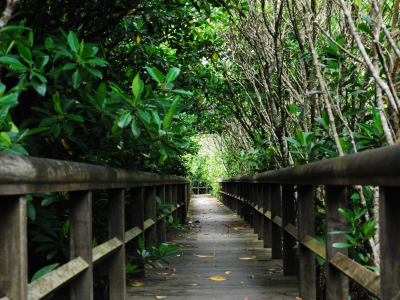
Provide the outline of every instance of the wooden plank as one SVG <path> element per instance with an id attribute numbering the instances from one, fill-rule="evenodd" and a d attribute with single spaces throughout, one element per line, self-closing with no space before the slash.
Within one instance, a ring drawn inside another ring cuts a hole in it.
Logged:
<path id="1" fill-rule="evenodd" d="M 88 263 L 88 268 L 75 280 L 70 284 L 71 298 L 73 300 L 89 299 L 88 300 L 93 299 L 93 270 L 92 247 L 92 191 L 76 191 L 74 192 L 70 192 L 69 196 L 70 208 L 70 260 L 80 257 Z"/>
<path id="2" fill-rule="evenodd" d="M 298 238 L 298 228 L 293 225 L 290 223 L 285 226 L 287 227 L 284 227 L 284 230 L 292 236 L 297 240 Z"/>
<path id="3" fill-rule="evenodd" d="M 28 280 L 27 275 L 28 271 L 27 264 L 27 225 L 26 208 L 27 204 L 26 197 L 21 195 L 15 196 L 0 196 L 0 232 L 1 236 L 0 243 L 0 264 L 1 268 L 0 277 L 0 291 L 12 299 L 18 299 L 25 300 L 27 297 L 27 284 Z"/>
<path id="4" fill-rule="evenodd" d="M 303 243 L 299 243 L 299 274 L 300 298 L 312 300 L 316 300 L 316 283 L 315 260 L 315 253 L 308 248 Z M 298 188 L 298 238 L 301 242 L 308 234 L 311 238 L 315 236 L 314 221 L 314 186 L 305 186 L 299 185 Z"/>
<path id="5" fill-rule="evenodd" d="M 125 299 L 126 293 L 126 283 L 125 260 L 125 209 L 124 211 L 125 203 L 125 189 L 112 189 L 108 191 L 109 198 L 108 201 L 108 210 L 109 234 L 110 239 L 116 238 L 123 243 L 109 258 L 109 286 L 110 300 L 116 300 Z"/>
<path id="6" fill-rule="evenodd" d="M 283 264 L 284 275 L 289 276 L 296 275 L 297 271 L 296 256 L 296 250 L 294 247 L 296 244 L 296 240 L 290 233 L 283 229 Z M 291 223 L 295 223 L 294 196 L 294 185 L 282 185 L 282 220 L 281 227 L 284 228 Z"/>
<path id="7" fill-rule="evenodd" d="M 381 300 L 388 300 L 394 298 L 400 290 L 400 235 L 398 231 L 400 227 L 400 203 L 399 199 L 400 191 L 400 187 L 386 187 L 380 186 L 379 205 L 380 238 L 381 271 Z"/>
<path id="8" fill-rule="evenodd" d="M 123 243 L 119 240 L 116 238 L 114 238 L 92 249 L 93 265 L 95 265 L 100 262 L 104 259 L 108 257 L 121 247 Z"/>
<path id="9" fill-rule="evenodd" d="M 264 215 L 267 219 L 264 219 L 263 238 L 264 244 L 264 248 L 271 248 L 272 244 L 271 235 L 272 222 L 271 221 L 271 185 L 269 184 L 264 184 L 263 193 L 263 203 L 262 205 L 265 212 Z"/>
<path id="10" fill-rule="evenodd" d="M 143 186 L 138 188 L 131 188 L 130 191 L 131 215 L 131 220 L 130 218 L 132 228 L 137 228 L 142 232 L 138 235 L 144 243 L 145 238 L 144 235 L 144 190 Z M 145 276 L 145 269 L 144 262 L 140 259 L 133 259 L 131 264 L 138 265 L 138 269 L 143 270 L 136 273 L 129 274 L 132 278 L 140 278 Z M 135 239 L 129 247 L 131 253 L 137 253 L 136 251 L 139 247 L 139 239 Z M 129 235 L 125 235 L 125 239 L 129 237 Z"/>
<path id="11" fill-rule="evenodd" d="M 145 192 L 145 218 L 148 219 L 156 220 L 156 187 L 146 187 Z M 157 230 L 156 226 L 152 226 L 148 228 L 145 228 L 145 245 L 146 247 L 151 245 L 157 242 Z"/>
<path id="12" fill-rule="evenodd" d="M 325 186 L 325 202 L 326 246 L 326 260 L 329 261 L 339 252 L 348 257 L 348 248 L 338 248 L 331 246 L 335 243 L 346 243 L 347 241 L 344 234 L 330 234 L 331 232 L 340 231 L 348 231 L 348 220 L 338 210 L 339 208 L 347 210 L 347 186 Z M 328 262 L 325 269 L 327 278 L 326 287 L 326 298 L 329 299 L 348 300 L 349 290 L 349 281 L 345 276 L 330 264 Z"/>
<path id="13" fill-rule="evenodd" d="M 178 208 L 177 199 L 177 185 L 172 185 L 171 188 L 171 203 L 174 204 L 174 207 Z M 175 220 L 179 217 L 178 210 L 179 209 L 175 209 L 174 211 L 171 210 L 174 221 Z"/>
<path id="14" fill-rule="evenodd" d="M 272 259 L 282 259 L 282 227 L 272 221 L 271 225 L 271 243 Z M 281 218 L 281 213 L 282 209 L 281 204 L 281 186 L 278 184 L 271 184 L 271 216 L 272 220 L 277 216 Z"/>
<path id="15" fill-rule="evenodd" d="M 42 277 L 29 284 L 28 289 L 28 300 L 38 300 L 56 291 L 62 287 L 69 283 L 89 268 L 89 264 L 84 260 L 80 257 L 78 257 L 65 264 Z"/>
<path id="16" fill-rule="evenodd" d="M 308 235 L 307 235 L 301 240 L 301 244 L 305 246 L 316 254 L 323 258 L 324 259 L 326 259 L 326 245 L 320 242 L 314 238 Z"/>
<path id="17" fill-rule="evenodd" d="M 344 274 L 359 284 L 378 298 L 382 299 L 381 286 L 381 276 L 378 275 L 339 252 L 337 252 L 332 258 L 329 262 Z"/>
<path id="18" fill-rule="evenodd" d="M 157 231 L 157 241 L 160 242 L 165 242 L 166 240 L 166 223 L 164 218 L 161 218 L 161 219 L 163 221 L 157 222 L 156 227 L 157 225 L 156 233 Z M 165 186 L 159 186 L 157 187 L 156 188 L 156 196 L 160 198 L 162 204 L 165 204 Z"/>
<path id="19" fill-rule="evenodd" d="M 144 229 L 145 231 L 151 227 L 151 226 L 155 224 L 155 222 L 151 219 L 147 219 L 144 223 Z"/>

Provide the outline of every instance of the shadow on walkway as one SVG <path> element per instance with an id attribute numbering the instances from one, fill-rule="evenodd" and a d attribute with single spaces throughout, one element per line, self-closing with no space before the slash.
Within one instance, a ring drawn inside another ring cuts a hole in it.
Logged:
<path id="1" fill-rule="evenodd" d="M 127 287 L 127 299 L 154 299 L 158 296 L 166 296 L 166 299 L 189 299 L 200 300 L 210 299 L 233 300 L 280 299 L 291 299 L 295 300 L 298 295 L 298 285 L 296 276 L 282 276 L 282 260 L 271 260 L 271 250 L 263 248 L 263 244 L 244 221 L 216 199 L 206 195 L 192 196 L 187 225 L 183 226 L 184 230 L 174 232 L 173 242 L 181 247 L 180 256 L 169 260 L 170 264 L 160 268 L 146 270 L 146 278 L 136 280 L 145 284 L 140 287 Z M 228 280 L 216 281 L 208 279 L 215 276 L 222 276 Z"/>

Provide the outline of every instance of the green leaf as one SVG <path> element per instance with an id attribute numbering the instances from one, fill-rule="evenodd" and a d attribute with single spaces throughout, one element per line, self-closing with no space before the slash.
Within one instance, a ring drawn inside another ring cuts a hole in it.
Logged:
<path id="1" fill-rule="evenodd" d="M 86 66 L 85 69 L 86 70 L 95 77 L 102 79 L 103 79 L 103 77 L 102 72 L 96 69 L 89 67 Z"/>
<path id="2" fill-rule="evenodd" d="M 180 69 L 175 67 L 171 69 L 170 69 L 166 77 L 166 83 L 169 83 L 174 81 L 179 74 L 180 73 Z"/>
<path id="3" fill-rule="evenodd" d="M 13 107 L 17 105 L 18 103 L 18 94 L 16 93 L 11 93 L 11 94 L 4 96 L 0 98 L 0 104 L 3 106 Z"/>
<path id="4" fill-rule="evenodd" d="M 191 92 L 179 89 L 174 89 L 170 91 L 172 92 L 186 95 L 193 95 L 193 93 Z"/>
<path id="5" fill-rule="evenodd" d="M 70 221 L 68 219 L 63 225 L 61 228 L 60 235 L 61 233 L 61 238 L 64 238 L 67 234 L 69 230 Z"/>
<path id="6" fill-rule="evenodd" d="M 41 242 L 55 242 L 54 240 L 46 236 L 42 235 L 36 235 L 32 240 L 32 241 Z"/>
<path id="7" fill-rule="evenodd" d="M 24 66 L 20 61 L 13 57 L 9 56 L 4 56 L 0 57 L 0 62 L 1 62 L 7 65 L 18 66 Z"/>
<path id="8" fill-rule="evenodd" d="M 68 35 L 68 43 L 71 49 L 76 53 L 78 53 L 79 49 L 79 43 L 78 39 L 76 35 L 73 31 L 70 31 Z"/>
<path id="9" fill-rule="evenodd" d="M 126 128 L 124 127 L 128 126 L 132 119 L 131 113 L 129 112 L 124 114 L 119 118 L 118 126 L 121 128 Z"/>
<path id="10" fill-rule="evenodd" d="M 50 37 L 47 37 L 45 41 L 45 46 L 47 50 L 48 50 L 51 54 L 54 49 L 55 49 L 54 42 Z"/>
<path id="11" fill-rule="evenodd" d="M 131 124 L 131 128 L 132 132 L 136 139 L 137 138 L 140 136 L 141 132 L 139 127 L 138 124 L 137 124 L 135 119 L 133 119 Z"/>
<path id="12" fill-rule="evenodd" d="M 82 76 L 80 72 L 78 71 L 80 70 L 76 70 L 73 74 L 72 76 L 72 80 L 74 89 L 77 89 L 80 85 L 82 81 Z"/>
<path id="13" fill-rule="evenodd" d="M 367 33 L 370 34 L 370 29 L 365 23 L 361 23 L 358 25 L 358 29 Z"/>
<path id="14" fill-rule="evenodd" d="M 95 58 L 87 60 L 86 59 L 85 63 L 97 66 L 105 67 L 109 64 L 104 60 L 99 58 Z"/>
<path id="15" fill-rule="evenodd" d="M 161 127 L 161 121 L 159 117 L 157 112 L 154 110 L 151 111 L 153 118 L 153 119 L 157 125 L 159 130 Z"/>
<path id="16" fill-rule="evenodd" d="M 35 128 L 30 130 L 29 131 L 26 135 L 27 136 L 41 132 L 49 129 L 49 127 L 37 127 L 39 128 Z"/>
<path id="17" fill-rule="evenodd" d="M 95 52 L 93 48 L 86 48 L 82 51 L 81 55 L 81 59 L 84 60 L 90 57 L 94 56 Z"/>
<path id="18" fill-rule="evenodd" d="M 134 104 L 137 105 L 141 95 L 144 89 L 144 84 L 142 80 L 140 79 L 139 72 L 135 77 L 132 82 L 132 91 L 135 98 L 134 99 Z"/>
<path id="19" fill-rule="evenodd" d="M 149 74 L 153 79 L 159 83 L 163 83 L 164 81 L 164 77 L 162 73 L 156 68 L 155 67 L 151 68 L 150 68 L 146 66 L 146 69 Z"/>
<path id="20" fill-rule="evenodd" d="M 49 56 L 38 56 L 37 58 L 36 56 L 35 63 L 35 69 L 39 70 L 40 69 L 45 66 L 48 62 L 49 60 Z"/>
<path id="21" fill-rule="evenodd" d="M 79 122 L 84 122 L 84 118 L 83 117 L 79 115 L 75 115 L 71 114 L 72 115 L 67 115 L 68 118 Z"/>
<path id="22" fill-rule="evenodd" d="M 118 119 L 116 120 L 114 120 L 112 130 L 112 134 L 116 136 L 118 136 L 122 134 L 123 133 L 123 129 L 118 126 L 118 121 L 119 123 Z"/>
<path id="23" fill-rule="evenodd" d="M 66 63 L 62 68 L 62 70 L 66 70 L 75 69 L 77 65 L 76 63 Z"/>
<path id="24" fill-rule="evenodd" d="M 43 268 L 36 272 L 32 278 L 31 282 L 32 282 L 44 276 L 52 271 L 56 268 L 58 267 L 59 263 L 55 263 L 55 264 L 50 265 Z"/>
<path id="25" fill-rule="evenodd" d="M 17 48 L 20 55 L 28 64 L 31 64 L 32 60 L 32 55 L 30 50 L 20 42 L 17 42 Z"/>
<path id="26" fill-rule="evenodd" d="M 352 246 L 351 244 L 345 243 L 334 243 L 332 246 L 336 248 L 347 248 Z"/>
<path id="27" fill-rule="evenodd" d="M 104 82 L 102 82 L 99 86 L 97 90 L 97 95 L 101 103 L 103 103 L 104 99 L 106 98 L 107 92 L 107 84 Z"/>
<path id="28" fill-rule="evenodd" d="M 295 145 L 299 147 L 300 145 L 298 141 L 288 137 L 283 137 L 283 139 L 284 139 Z"/>
<path id="29" fill-rule="evenodd" d="M 46 92 L 46 83 L 39 82 L 36 78 L 37 77 L 33 77 L 31 81 L 33 87 L 41 96 L 45 96 Z"/>
<path id="30" fill-rule="evenodd" d="M 36 211 L 33 205 L 29 200 L 27 203 L 27 215 L 33 222 L 36 218 Z"/>
<path id="31" fill-rule="evenodd" d="M 0 135 L 0 136 L 2 140 L 3 145 L 8 146 L 6 147 L 11 146 L 12 146 L 11 140 L 9 135 L 5 132 L 1 132 Z"/>
<path id="32" fill-rule="evenodd" d="M 320 90 L 310 90 L 312 91 L 308 91 L 307 90 L 306 95 L 318 94 L 323 92 Z"/>
<path id="33" fill-rule="evenodd" d="M 373 119 L 374 123 L 373 124 L 379 131 L 381 134 L 383 131 L 383 129 L 379 112 L 376 108 L 375 106 L 372 107 L 373 111 Z"/>
<path id="34" fill-rule="evenodd" d="M 56 94 L 54 94 L 53 97 L 53 106 L 55 111 L 61 115 L 63 114 L 62 107 L 61 109 L 61 104 L 59 96 Z"/>
<path id="35" fill-rule="evenodd" d="M 6 107 L 2 107 L 0 110 L 0 129 L 2 126 L 2 124 L 5 119 L 7 115 L 9 110 L 9 106 L 4 106 Z"/>
<path id="36" fill-rule="evenodd" d="M 141 120 L 148 124 L 150 123 L 150 117 L 148 113 L 140 109 L 137 109 L 137 113 Z"/>
<path id="37" fill-rule="evenodd" d="M 166 114 L 165 114 L 163 122 L 163 129 L 166 130 L 171 122 L 175 111 L 175 109 L 178 104 L 181 100 L 181 99 L 178 95 L 173 102 L 170 108 Z"/>

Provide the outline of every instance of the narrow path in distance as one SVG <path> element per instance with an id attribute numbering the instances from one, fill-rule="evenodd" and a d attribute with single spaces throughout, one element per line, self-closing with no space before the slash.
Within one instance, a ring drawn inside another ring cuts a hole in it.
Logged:
<path id="1" fill-rule="evenodd" d="M 211 299 L 226 300 L 250 300 L 263 299 L 282 300 L 291 299 L 295 300 L 298 295 L 298 282 L 296 276 L 283 276 L 282 269 L 282 260 L 271 260 L 271 249 L 263 249 L 263 242 L 258 240 L 252 229 L 242 219 L 216 199 L 208 195 L 192 196 L 187 225 L 183 226 L 184 230 L 174 231 L 173 242 L 181 247 L 180 256 L 169 260 L 170 265 L 162 265 L 165 267 L 146 270 L 146 278 L 137 281 L 144 283 L 143 287 L 127 287 L 127 300 L 142 299 L 154 299 L 158 296 L 166 296 L 166 299 L 176 299 L 207 300 Z M 209 279 L 218 276 L 225 277 L 227 280 L 217 281 Z"/>

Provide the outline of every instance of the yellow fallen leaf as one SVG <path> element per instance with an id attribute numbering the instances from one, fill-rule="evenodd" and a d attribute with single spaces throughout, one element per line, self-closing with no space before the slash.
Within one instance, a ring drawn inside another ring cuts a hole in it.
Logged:
<path id="1" fill-rule="evenodd" d="M 227 246 L 229 244 L 222 244 L 223 246 Z"/>
<path id="2" fill-rule="evenodd" d="M 216 281 L 226 281 L 227 279 L 226 277 L 218 276 L 214 276 L 209 278 L 208 279 Z"/>
<path id="3" fill-rule="evenodd" d="M 188 284 L 192 286 L 197 286 L 199 284 Z"/>
<path id="4" fill-rule="evenodd" d="M 136 287 L 141 286 L 142 286 L 145 284 L 141 282 L 129 282 L 129 285 L 132 286 Z"/>
<path id="5" fill-rule="evenodd" d="M 155 296 L 156 299 L 162 299 L 166 298 L 166 296 Z"/>
<path id="6" fill-rule="evenodd" d="M 255 258 L 253 257 L 245 257 L 241 258 L 238 259 L 242 260 L 251 260 Z"/>
<path id="7" fill-rule="evenodd" d="M 199 275 L 195 275 L 195 277 L 201 277 Z"/>
<path id="8" fill-rule="evenodd" d="M 212 58 L 215 59 L 217 55 L 215 51 L 212 55 Z"/>
<path id="9" fill-rule="evenodd" d="M 226 271 L 225 274 L 231 274 L 231 271 Z"/>
<path id="10" fill-rule="evenodd" d="M 202 257 L 214 257 L 214 254 L 210 255 L 200 255 L 192 254 L 195 256 L 204 258 Z"/>
<path id="11" fill-rule="evenodd" d="M 208 263 L 208 261 L 206 260 L 202 261 L 205 263 Z"/>
<path id="12" fill-rule="evenodd" d="M 264 296 L 263 299 L 265 299 L 269 298 L 269 296 Z M 297 298 L 295 299 L 297 300 Z M 300 300 L 301 300 L 301 299 L 300 298 Z"/>
<path id="13" fill-rule="evenodd" d="M 170 275 L 170 273 L 161 273 L 157 272 L 157 274 L 162 275 Z"/>

